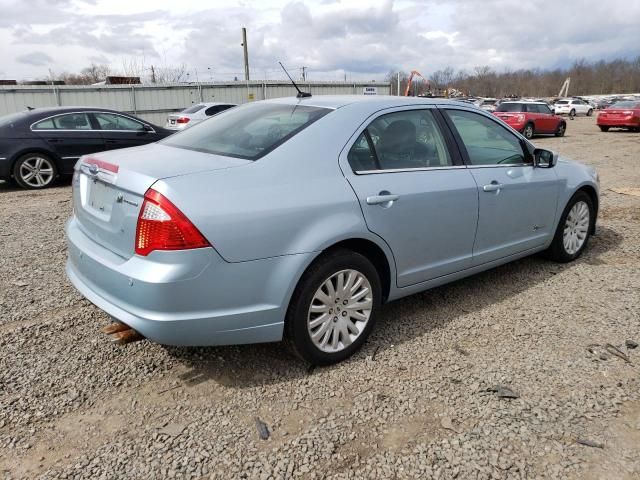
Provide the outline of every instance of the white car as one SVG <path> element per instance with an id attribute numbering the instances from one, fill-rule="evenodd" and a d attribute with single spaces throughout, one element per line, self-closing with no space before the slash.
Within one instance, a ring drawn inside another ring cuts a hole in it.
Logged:
<path id="1" fill-rule="evenodd" d="M 181 130 L 185 128 L 201 122 L 214 115 L 237 105 L 233 104 L 218 102 L 208 102 L 206 103 L 198 103 L 178 113 L 168 115 L 165 127 L 166 129 L 175 130 Z"/>
<path id="2" fill-rule="evenodd" d="M 497 106 L 498 99 L 494 98 L 485 98 L 479 105 L 479 107 L 483 110 L 490 112 L 494 112 L 496 110 Z"/>
<path id="3" fill-rule="evenodd" d="M 554 106 L 555 114 L 559 115 L 566 114 L 572 117 L 578 115 L 582 115 L 591 116 L 593 112 L 593 107 L 588 103 L 584 101 L 579 99 L 572 98 L 570 99 L 561 99 L 555 102 Z"/>

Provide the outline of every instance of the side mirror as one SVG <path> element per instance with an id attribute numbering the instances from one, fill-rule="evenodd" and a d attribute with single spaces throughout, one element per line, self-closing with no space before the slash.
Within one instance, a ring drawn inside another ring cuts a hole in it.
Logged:
<path id="1" fill-rule="evenodd" d="M 554 114 L 555 114 L 555 108 L 551 108 L 551 113 Z"/>
<path id="2" fill-rule="evenodd" d="M 150 126 L 145 124 L 143 127 L 143 131 L 148 132 L 152 132 L 155 130 Z"/>
<path id="3" fill-rule="evenodd" d="M 558 158 L 558 154 L 546 149 L 536 148 L 533 153 L 534 159 L 534 166 L 542 168 L 550 168 L 554 167 L 557 163 Z"/>

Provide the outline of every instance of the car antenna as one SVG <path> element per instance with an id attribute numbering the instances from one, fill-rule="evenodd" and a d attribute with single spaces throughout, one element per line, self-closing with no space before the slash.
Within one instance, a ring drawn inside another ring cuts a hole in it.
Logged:
<path id="1" fill-rule="evenodd" d="M 300 89 L 294 81 L 281 62 L 278 62 L 290 80 L 293 85 L 296 89 L 298 91 L 297 98 L 307 98 L 312 96 L 312 94 L 308 92 L 304 92 L 300 90 Z"/>

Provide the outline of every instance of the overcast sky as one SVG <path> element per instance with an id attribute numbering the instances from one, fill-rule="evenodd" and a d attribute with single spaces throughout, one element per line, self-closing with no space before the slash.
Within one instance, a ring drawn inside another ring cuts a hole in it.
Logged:
<path id="1" fill-rule="evenodd" d="M 191 79 L 198 74 L 200 80 L 242 78 L 241 26 L 247 28 L 252 78 L 280 78 L 278 60 L 299 74 L 299 67 L 307 65 L 310 79 L 341 79 L 346 72 L 348 78 L 381 79 L 390 69 L 419 70 L 426 76 L 449 65 L 455 68 L 472 70 L 474 66 L 487 65 L 499 70 L 535 67 L 546 68 L 567 65 L 576 57 L 591 60 L 635 57 L 640 55 L 640 0 L 429 0 L 365 1 L 345 0 L 263 1 L 168 0 L 0 0 L 0 78 L 25 79 L 47 76 L 48 70 L 75 72 L 93 62 L 110 64 L 114 70 L 122 70 L 124 62 L 144 63 L 145 67 L 184 64 L 188 66 Z"/>

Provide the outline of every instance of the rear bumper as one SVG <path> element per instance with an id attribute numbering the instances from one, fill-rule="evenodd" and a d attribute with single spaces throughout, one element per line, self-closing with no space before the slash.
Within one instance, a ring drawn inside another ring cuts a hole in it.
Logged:
<path id="1" fill-rule="evenodd" d="M 67 276 L 83 296 L 109 315 L 133 328 L 149 339 L 165 345 L 222 345 L 279 341 L 282 337 L 286 308 L 297 279 L 313 258 L 313 254 L 291 255 L 247 262 L 227 263 L 211 247 L 177 252 L 153 252 L 147 257 L 134 256 L 126 260 L 112 253 L 87 237 L 78 227 L 74 216 L 67 224 L 66 228 L 69 256 L 66 268 Z"/>
<path id="2" fill-rule="evenodd" d="M 622 127 L 640 127 L 640 118 L 633 117 L 629 118 L 597 118 L 597 126 Z"/>

